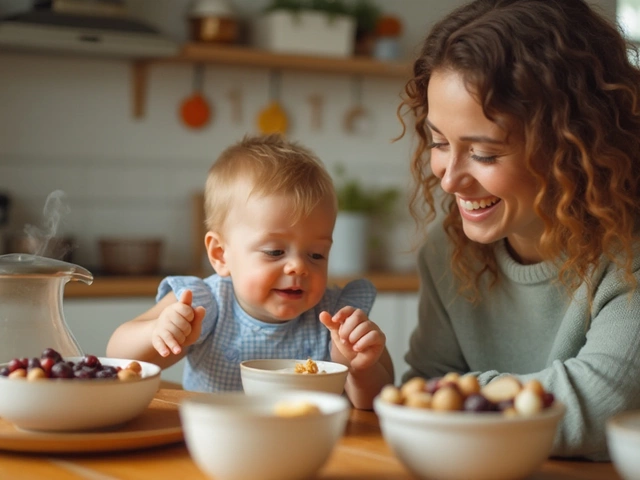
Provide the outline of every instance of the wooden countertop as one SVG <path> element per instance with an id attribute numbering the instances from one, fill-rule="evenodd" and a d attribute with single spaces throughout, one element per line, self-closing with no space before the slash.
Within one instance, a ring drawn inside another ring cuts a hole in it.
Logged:
<path id="1" fill-rule="evenodd" d="M 134 276 L 97 276 L 91 285 L 87 285 L 81 282 L 69 282 L 65 288 L 65 298 L 72 298 L 155 297 L 158 285 L 164 277 L 160 276 L 146 276 L 142 277 Z M 376 287 L 379 293 L 417 293 L 419 286 L 419 280 L 416 272 L 372 272 L 365 275 Z M 343 285 L 357 277 L 331 278 L 330 284 Z"/>
<path id="2" fill-rule="evenodd" d="M 105 480 L 148 479 L 159 480 L 181 478 L 193 480 L 204 480 L 208 478 L 197 466 L 191 458 L 183 441 L 165 446 L 106 453 L 60 454 L 34 454 L 0 451 L 0 478 L 44 478 L 52 480 L 101 479 Z M 415 478 L 400 462 L 386 443 L 382 435 L 376 414 L 370 411 L 352 410 L 347 428 L 327 461 L 314 478 L 321 479 L 379 479 L 410 480 Z M 621 480 L 611 463 L 597 463 L 574 461 L 548 460 L 529 480 Z M 183 399 L 195 393 L 180 390 L 160 389 L 155 397 L 166 405 L 166 412 L 175 412 Z"/>

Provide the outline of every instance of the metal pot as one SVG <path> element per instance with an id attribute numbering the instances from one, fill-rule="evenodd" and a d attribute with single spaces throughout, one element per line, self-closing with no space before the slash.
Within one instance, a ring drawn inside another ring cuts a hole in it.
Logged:
<path id="1" fill-rule="evenodd" d="M 119 275 L 151 275 L 159 273 L 161 253 L 163 245 L 162 239 L 156 238 L 143 239 L 125 238 L 104 238 L 99 240 L 99 245 L 102 262 L 101 266 L 104 273 Z"/>

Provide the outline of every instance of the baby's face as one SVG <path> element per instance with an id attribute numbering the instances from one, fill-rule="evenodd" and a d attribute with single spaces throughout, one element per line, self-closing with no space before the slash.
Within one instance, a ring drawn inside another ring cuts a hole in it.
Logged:
<path id="1" fill-rule="evenodd" d="M 336 215 L 331 199 L 321 202 L 308 217 L 291 226 L 293 215 L 289 198 L 277 196 L 264 197 L 252 197 L 243 205 L 235 206 L 228 216 L 224 234 L 225 250 L 224 257 L 232 278 L 237 299 L 245 311 L 253 317 L 266 322 L 275 323 L 293 319 L 319 302 L 326 288 L 328 261 Z"/>

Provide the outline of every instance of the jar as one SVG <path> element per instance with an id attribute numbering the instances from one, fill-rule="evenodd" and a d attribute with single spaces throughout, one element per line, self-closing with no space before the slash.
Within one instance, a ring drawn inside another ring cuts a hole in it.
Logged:
<path id="1" fill-rule="evenodd" d="M 28 254 L 15 254 L 0 255 L 0 363 L 5 363 L 14 358 L 26 358 L 39 357 L 44 349 L 53 348 L 64 356 L 82 356 L 83 352 L 67 325 L 64 317 L 62 304 L 65 285 L 70 281 L 81 281 L 90 285 L 94 278 L 89 271 L 75 264 L 40 256 Z"/>

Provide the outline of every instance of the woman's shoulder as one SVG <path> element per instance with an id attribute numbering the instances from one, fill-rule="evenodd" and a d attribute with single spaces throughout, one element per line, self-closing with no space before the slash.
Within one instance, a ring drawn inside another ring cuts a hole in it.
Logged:
<path id="1" fill-rule="evenodd" d="M 431 269 L 436 268 L 444 268 L 449 265 L 450 261 L 452 244 L 445 231 L 441 222 L 435 221 L 427 225 L 425 232 L 424 237 L 418 251 L 418 266 L 430 266 Z"/>

